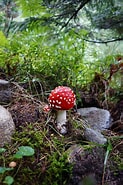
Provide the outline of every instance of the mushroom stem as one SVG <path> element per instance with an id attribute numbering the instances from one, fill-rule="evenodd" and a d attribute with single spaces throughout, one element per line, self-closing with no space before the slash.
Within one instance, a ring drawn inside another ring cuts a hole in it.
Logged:
<path id="1" fill-rule="evenodd" d="M 58 110 L 57 113 L 57 118 L 56 119 L 57 123 L 57 127 L 61 134 L 66 134 L 67 133 L 66 124 L 66 110 Z"/>

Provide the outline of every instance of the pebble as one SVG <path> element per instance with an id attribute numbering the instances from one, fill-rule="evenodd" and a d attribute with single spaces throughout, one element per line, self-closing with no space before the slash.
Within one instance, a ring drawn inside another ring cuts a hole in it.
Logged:
<path id="1" fill-rule="evenodd" d="M 13 134 L 15 130 L 15 126 L 11 115 L 9 111 L 2 106 L 0 104 L 0 147 L 2 147 L 7 143 L 11 143 L 12 135 Z"/>
<path id="2" fill-rule="evenodd" d="M 107 140 L 103 134 L 102 135 L 102 131 L 108 129 L 111 125 L 111 116 L 109 111 L 107 110 L 102 109 L 94 107 L 91 107 L 87 108 L 81 108 L 76 111 L 81 115 L 83 119 L 87 121 L 88 125 L 89 126 L 85 128 L 84 133 L 85 139 L 91 142 L 94 142 L 100 144 L 104 144 L 108 141 Z"/>

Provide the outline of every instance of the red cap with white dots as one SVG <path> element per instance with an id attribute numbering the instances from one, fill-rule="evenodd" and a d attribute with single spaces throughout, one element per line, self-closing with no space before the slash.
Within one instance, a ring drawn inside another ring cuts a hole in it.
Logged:
<path id="1" fill-rule="evenodd" d="M 58 110 L 68 110 L 72 108 L 75 104 L 76 98 L 74 93 L 69 87 L 63 86 L 59 86 L 57 87 L 53 90 L 51 92 L 48 99 L 49 100 L 49 104 L 51 108 Z"/>

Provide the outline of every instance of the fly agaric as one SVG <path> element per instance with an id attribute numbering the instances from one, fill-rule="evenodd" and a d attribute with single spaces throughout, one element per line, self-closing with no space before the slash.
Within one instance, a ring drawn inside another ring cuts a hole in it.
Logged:
<path id="1" fill-rule="evenodd" d="M 46 104 L 43 108 L 43 111 L 47 113 L 50 111 L 50 106 Z"/>
<path id="2" fill-rule="evenodd" d="M 48 99 L 49 101 L 49 106 L 53 109 L 57 111 L 57 116 L 56 120 L 57 124 L 57 127 L 61 134 L 65 134 L 67 133 L 66 124 L 66 110 L 72 109 L 75 104 L 76 98 L 74 93 L 69 87 L 63 86 L 59 86 L 57 87 L 53 90 L 51 92 Z"/>

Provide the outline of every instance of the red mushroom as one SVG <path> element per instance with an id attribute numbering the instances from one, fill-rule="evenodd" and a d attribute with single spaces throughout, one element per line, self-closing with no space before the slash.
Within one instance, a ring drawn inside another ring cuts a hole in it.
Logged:
<path id="1" fill-rule="evenodd" d="M 43 111 L 47 113 L 50 111 L 50 106 L 46 104 L 43 108 Z"/>
<path id="2" fill-rule="evenodd" d="M 61 134 L 65 134 L 67 133 L 66 124 L 66 110 L 72 109 L 75 104 L 76 98 L 74 92 L 68 87 L 64 86 L 60 86 L 58 87 L 57 87 L 53 90 L 52 91 L 49 96 L 48 101 L 49 99 L 49 104 L 51 108 L 57 110 L 57 116 L 56 120 L 57 124 L 57 127 Z"/>

